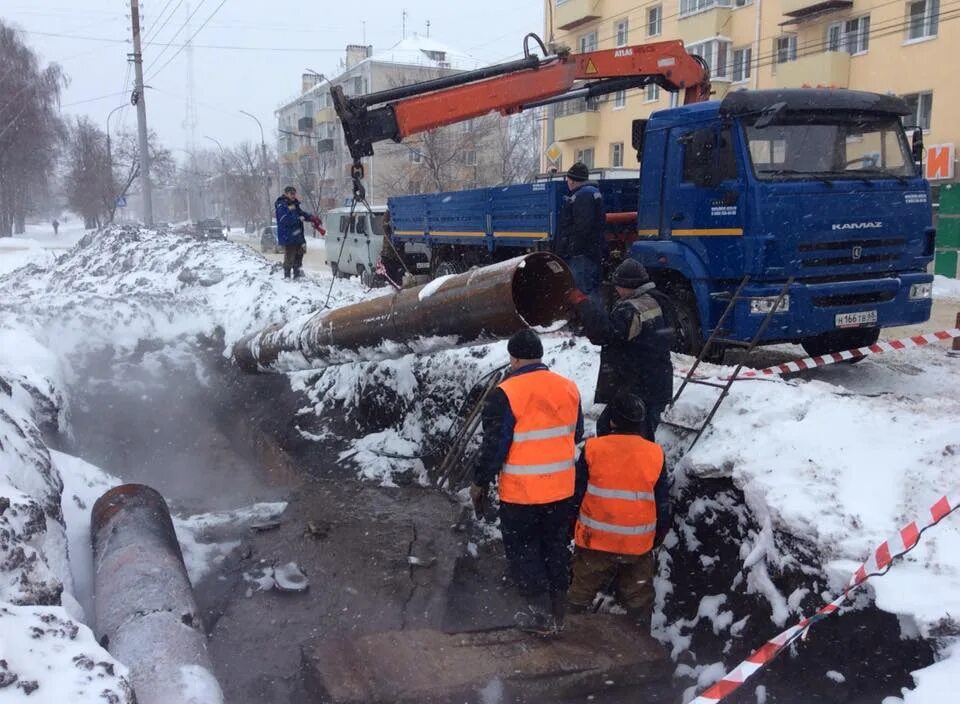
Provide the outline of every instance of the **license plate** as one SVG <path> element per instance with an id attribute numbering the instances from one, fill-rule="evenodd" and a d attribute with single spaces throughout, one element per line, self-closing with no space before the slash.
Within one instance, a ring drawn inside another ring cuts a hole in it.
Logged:
<path id="1" fill-rule="evenodd" d="M 835 314 L 835 326 L 839 328 L 843 328 L 867 326 L 876 324 L 877 320 L 877 310 L 865 311 Z"/>

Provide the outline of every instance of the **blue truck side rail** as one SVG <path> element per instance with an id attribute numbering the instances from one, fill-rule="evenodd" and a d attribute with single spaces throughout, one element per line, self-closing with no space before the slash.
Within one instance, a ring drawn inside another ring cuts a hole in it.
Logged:
<path id="1" fill-rule="evenodd" d="M 564 181 L 546 181 L 532 183 L 449 192 L 392 197 L 388 201 L 395 242 L 399 244 L 415 243 L 433 247 L 460 246 L 485 249 L 489 254 L 503 249 L 505 257 L 515 256 L 519 250 L 548 248 L 555 236 L 562 199 L 568 192 Z M 608 212 L 635 212 L 640 184 L 634 179 L 610 179 L 598 182 Z"/>

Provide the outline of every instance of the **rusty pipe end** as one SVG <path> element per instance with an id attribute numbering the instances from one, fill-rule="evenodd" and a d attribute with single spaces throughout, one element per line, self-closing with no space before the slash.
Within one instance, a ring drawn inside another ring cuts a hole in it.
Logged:
<path id="1" fill-rule="evenodd" d="M 512 287 L 513 302 L 519 316 L 530 326 L 545 326 L 559 320 L 568 318 L 569 312 L 566 301 L 566 293 L 574 287 L 574 279 L 569 267 L 557 256 L 548 252 L 535 252 L 525 256 L 515 269 L 513 274 Z"/>
<path id="2" fill-rule="evenodd" d="M 94 553 L 98 552 L 102 543 L 98 538 L 104 530 L 108 530 L 116 523 L 126 524 L 127 520 L 146 526 L 140 537 L 144 538 L 148 535 L 174 552 L 183 560 L 168 505 L 163 497 L 158 491 L 147 485 L 130 483 L 113 487 L 97 499 L 91 511 L 91 537 Z"/>

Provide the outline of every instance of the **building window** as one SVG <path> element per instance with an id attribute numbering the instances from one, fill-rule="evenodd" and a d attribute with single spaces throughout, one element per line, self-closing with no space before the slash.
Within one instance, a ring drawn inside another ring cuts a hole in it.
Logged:
<path id="1" fill-rule="evenodd" d="M 839 22 L 829 25 L 827 29 L 826 46 L 827 51 L 846 51 L 851 54 L 858 54 L 865 53 L 869 46 L 869 39 L 870 19 L 868 15 L 843 22 Z"/>
<path id="2" fill-rule="evenodd" d="M 731 0 L 680 0 L 680 18 L 686 16 L 711 9 L 715 7 L 731 7 Z"/>
<path id="3" fill-rule="evenodd" d="M 939 0 L 915 0 L 907 3 L 907 40 L 914 40 L 922 39 L 937 36 L 940 8 Z"/>
<path id="4" fill-rule="evenodd" d="M 596 51 L 598 44 L 598 36 L 596 31 L 589 34 L 581 36 L 579 39 L 579 52 L 580 54 Z"/>
<path id="5" fill-rule="evenodd" d="M 932 117 L 932 91 L 904 95 L 903 97 L 911 111 L 911 113 L 903 118 L 904 125 L 908 128 L 919 128 L 925 131 L 929 131 L 931 127 Z"/>
<path id="6" fill-rule="evenodd" d="M 626 105 L 626 93 L 625 89 L 620 91 L 616 91 L 614 95 L 614 109 L 616 110 L 623 109 Z"/>
<path id="7" fill-rule="evenodd" d="M 712 79 L 729 80 L 729 62 L 728 58 L 731 41 L 715 39 L 686 46 L 688 53 L 701 56 L 707 63 Z"/>
<path id="8" fill-rule="evenodd" d="M 303 109 L 302 114 L 303 117 L 313 117 L 314 112 L 313 107 L 313 101 L 304 101 L 302 104 Z"/>
<path id="9" fill-rule="evenodd" d="M 422 154 L 420 151 L 411 148 L 409 151 L 409 159 L 411 163 L 417 164 L 422 162 Z"/>
<path id="10" fill-rule="evenodd" d="M 752 47 L 746 47 L 733 50 L 733 59 L 732 78 L 733 82 L 740 82 L 747 81 L 751 76 Z"/>
<path id="11" fill-rule="evenodd" d="M 462 151 L 463 163 L 468 166 L 477 166 L 477 153 L 475 149 L 467 149 Z"/>
<path id="12" fill-rule="evenodd" d="M 660 96 L 660 86 L 654 82 L 645 86 L 644 102 L 649 103 L 658 101 Z"/>
<path id="13" fill-rule="evenodd" d="M 648 37 L 659 36 L 662 31 L 662 6 L 658 5 L 647 10 L 647 28 L 646 32 Z"/>
<path id="14" fill-rule="evenodd" d="M 670 93 L 669 102 L 669 107 L 674 108 L 679 106 L 679 92 L 674 91 Z"/>
<path id="15" fill-rule="evenodd" d="M 624 151 L 622 142 L 618 143 L 612 143 L 610 146 L 610 163 L 613 168 L 623 167 L 623 157 Z"/>
<path id="16" fill-rule="evenodd" d="M 775 49 L 776 63 L 780 64 L 797 60 L 797 39 L 796 35 L 785 35 L 775 39 Z"/>
<path id="17" fill-rule="evenodd" d="M 583 163 L 588 168 L 594 168 L 594 148 L 586 148 L 588 149 L 576 150 L 575 155 L 575 160 Z"/>
<path id="18" fill-rule="evenodd" d="M 624 19 L 615 23 L 616 46 L 620 47 L 628 45 L 628 35 L 629 31 L 628 20 Z"/>

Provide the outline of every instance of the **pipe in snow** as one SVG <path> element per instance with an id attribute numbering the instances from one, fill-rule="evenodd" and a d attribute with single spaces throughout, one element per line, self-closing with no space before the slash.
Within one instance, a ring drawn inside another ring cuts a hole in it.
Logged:
<path id="1" fill-rule="evenodd" d="M 92 510 L 91 532 L 94 557 L 94 586 L 95 630 L 102 645 L 129 668 L 138 704 L 223 704 L 223 694 L 213 672 L 202 624 L 167 505 L 159 493 L 146 485 L 126 484 L 111 489 L 97 500 Z"/>
<path id="2" fill-rule="evenodd" d="M 458 345 L 484 338 L 507 337 L 524 327 L 548 325 L 567 316 L 565 294 L 573 285 L 573 277 L 561 259 L 547 252 L 536 252 L 464 273 L 441 277 L 424 285 L 332 310 L 316 312 L 308 317 L 272 326 L 242 339 L 233 346 L 234 358 L 242 369 L 253 372 L 274 367 L 283 354 L 297 355 L 297 361 L 331 360 L 334 347 L 355 350 L 362 355 L 364 348 L 374 348 L 386 341 L 403 342 L 422 337 L 443 336 L 455 337 Z M 404 349 L 391 350 L 380 347 L 375 352 L 376 357 L 398 356 L 410 350 Z"/>

